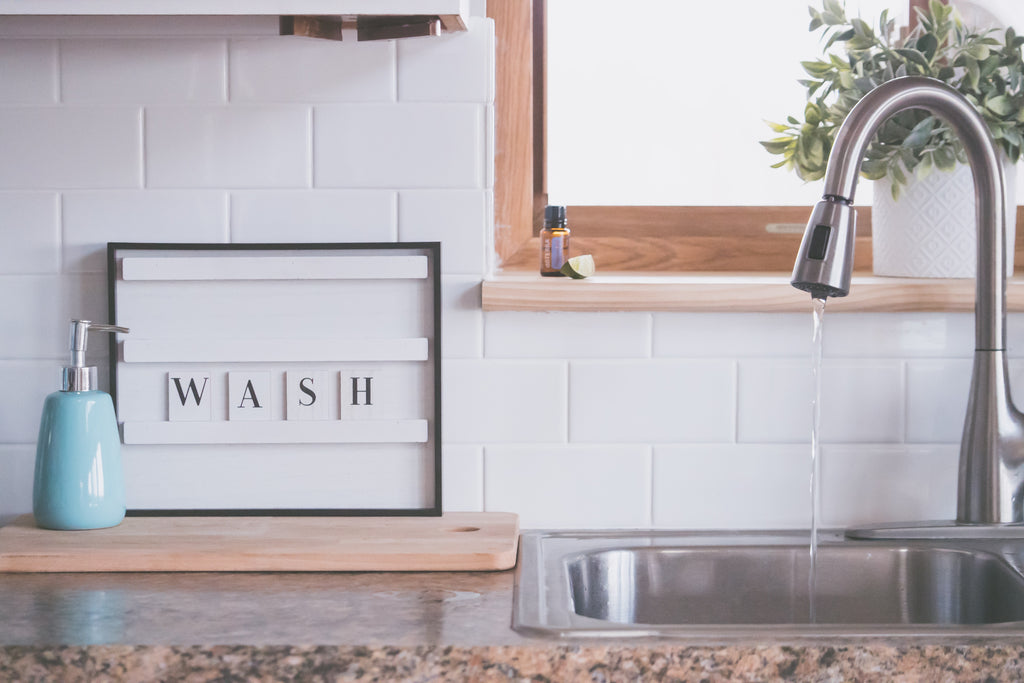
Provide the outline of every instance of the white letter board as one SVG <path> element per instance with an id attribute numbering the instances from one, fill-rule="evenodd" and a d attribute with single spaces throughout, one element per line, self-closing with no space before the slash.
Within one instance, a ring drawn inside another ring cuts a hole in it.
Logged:
<path id="1" fill-rule="evenodd" d="M 111 385 L 122 433 L 129 514 L 262 515 L 441 515 L 440 372 L 440 243 L 330 244 L 162 244 L 112 243 L 108 245 L 109 321 L 132 329 L 111 342 Z"/>

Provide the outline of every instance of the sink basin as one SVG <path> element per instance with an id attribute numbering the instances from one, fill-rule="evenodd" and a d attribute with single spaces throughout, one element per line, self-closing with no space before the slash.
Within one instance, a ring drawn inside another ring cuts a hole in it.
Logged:
<path id="1" fill-rule="evenodd" d="M 644 532 L 581 532 L 523 533 L 518 569 L 513 625 L 520 632 L 562 635 L 607 635 L 728 634 L 748 631 L 803 634 L 847 632 L 854 633 L 993 632 L 1024 631 L 1024 576 L 1020 568 L 1024 547 L 1022 541 L 889 542 L 845 540 L 836 533 L 821 536 L 814 565 L 813 596 L 807 533 L 680 533 Z"/>

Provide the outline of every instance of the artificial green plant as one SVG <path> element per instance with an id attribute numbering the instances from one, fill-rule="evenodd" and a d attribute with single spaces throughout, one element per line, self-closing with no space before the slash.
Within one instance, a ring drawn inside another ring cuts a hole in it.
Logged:
<path id="1" fill-rule="evenodd" d="M 917 26 L 901 38 L 886 9 L 874 26 L 859 18 L 848 18 L 844 6 L 837 0 L 823 0 L 822 11 L 810 6 L 810 31 L 822 31 L 823 58 L 801 63 L 809 78 L 798 81 L 806 88 L 807 100 L 802 119 L 790 115 L 784 123 L 768 123 L 779 137 L 761 143 L 770 153 L 783 156 L 773 167 L 792 169 L 807 182 L 822 178 L 836 133 L 853 106 L 868 92 L 885 81 L 908 75 L 930 76 L 953 86 L 972 102 L 985 119 L 995 140 L 1011 162 L 1018 162 L 1024 142 L 1024 63 L 1021 52 L 1024 36 L 1018 36 L 1013 28 L 1006 28 L 1004 36 L 993 30 L 979 31 L 967 28 L 954 8 L 938 0 L 930 0 L 926 9 L 917 9 Z M 862 175 L 869 179 L 890 178 L 896 199 L 911 173 L 923 178 L 934 169 L 950 170 L 959 162 L 966 163 L 962 145 L 945 123 L 923 110 L 915 109 L 896 114 L 881 126 L 863 161 Z"/>

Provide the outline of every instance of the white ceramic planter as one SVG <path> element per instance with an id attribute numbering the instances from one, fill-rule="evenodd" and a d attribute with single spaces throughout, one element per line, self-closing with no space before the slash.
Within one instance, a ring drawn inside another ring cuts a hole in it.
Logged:
<path id="1" fill-rule="evenodd" d="M 975 207 L 972 174 L 968 165 L 960 164 L 951 172 L 935 170 L 923 180 L 915 177 L 901 191 L 899 200 L 893 200 L 890 180 L 875 180 L 872 219 L 873 270 L 876 275 L 907 277 L 942 278 L 974 278 L 976 269 L 976 240 Z M 1016 166 L 1008 163 L 1004 167 L 1007 190 L 1007 274 L 1013 273 L 1016 208 L 1015 190 Z"/>

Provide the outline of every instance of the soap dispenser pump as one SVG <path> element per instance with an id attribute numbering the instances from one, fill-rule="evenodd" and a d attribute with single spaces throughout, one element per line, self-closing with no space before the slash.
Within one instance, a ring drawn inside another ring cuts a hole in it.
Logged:
<path id="1" fill-rule="evenodd" d="M 115 412 L 110 395 L 97 389 L 97 367 L 84 365 L 89 332 L 130 332 L 127 328 L 96 323 L 86 320 L 72 320 L 70 327 L 70 365 L 62 368 L 62 389 L 47 396 L 43 408 L 36 454 L 33 495 L 33 512 L 37 526 L 48 529 L 73 530 L 113 527 L 122 521 L 126 510 L 124 479 L 120 450 L 120 439 Z"/>

